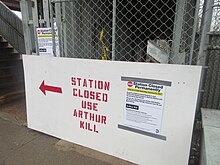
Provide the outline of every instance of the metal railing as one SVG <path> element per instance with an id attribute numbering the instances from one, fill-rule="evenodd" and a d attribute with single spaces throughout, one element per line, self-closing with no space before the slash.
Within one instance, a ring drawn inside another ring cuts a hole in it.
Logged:
<path id="1" fill-rule="evenodd" d="M 11 10 L 0 1 L 0 33 L 20 54 L 25 53 L 25 46 L 23 30 L 22 24 L 22 20 L 17 17 Z"/>

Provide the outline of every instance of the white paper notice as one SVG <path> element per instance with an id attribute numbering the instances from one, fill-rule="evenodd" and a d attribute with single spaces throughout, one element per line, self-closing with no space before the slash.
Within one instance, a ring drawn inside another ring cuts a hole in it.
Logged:
<path id="1" fill-rule="evenodd" d="M 42 56 L 53 56 L 53 50 L 52 33 L 52 29 L 50 28 L 38 28 L 36 29 L 37 33 L 38 45 L 39 51 L 39 55 Z M 60 56 L 59 46 L 58 31 L 56 27 L 55 29 L 55 40 L 56 52 L 56 56 Z"/>
<path id="2" fill-rule="evenodd" d="M 163 110 L 164 100 L 165 90 L 165 86 L 156 84 L 149 83 L 137 82 L 128 81 L 127 84 L 127 91 L 126 96 L 125 111 L 124 124 L 130 127 L 140 130 L 157 134 L 160 134 L 161 123 Z"/>

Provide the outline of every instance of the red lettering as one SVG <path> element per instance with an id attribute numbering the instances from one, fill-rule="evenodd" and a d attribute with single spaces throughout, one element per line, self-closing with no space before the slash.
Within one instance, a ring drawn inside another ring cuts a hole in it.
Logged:
<path id="1" fill-rule="evenodd" d="M 104 102 L 108 102 L 108 94 L 106 93 L 97 92 L 86 90 L 81 89 L 73 88 L 73 96 L 75 96 L 88 99 L 100 101 Z M 86 105 L 88 106 L 86 107 L 90 107 L 89 110 L 91 110 L 92 109 L 90 103 Z"/>
<path id="2" fill-rule="evenodd" d="M 73 88 L 73 96 L 77 96 L 77 92 L 76 94 L 77 89 L 75 88 Z"/>
<path id="3" fill-rule="evenodd" d="M 98 81 L 98 89 L 103 89 L 103 81 Z"/>
<path id="4" fill-rule="evenodd" d="M 89 79 L 88 82 L 89 80 L 89 84 L 90 88 L 92 88 L 92 84 L 93 80 Z"/>
<path id="5" fill-rule="evenodd" d="M 72 77 L 72 85 L 76 85 L 76 78 L 74 77 Z"/>
<path id="6" fill-rule="evenodd" d="M 85 128 L 87 131 L 87 122 L 85 122 Z"/>
<path id="7" fill-rule="evenodd" d="M 104 90 L 108 90 L 109 92 L 110 88 L 110 82 L 105 82 L 104 86 Z"/>
<path id="8" fill-rule="evenodd" d="M 83 112 L 80 110 L 78 112 L 78 116 L 79 118 L 83 118 L 82 115 Z"/>
<path id="9" fill-rule="evenodd" d="M 90 99 L 94 100 L 95 98 L 95 92 L 94 91 L 90 91 Z"/>
<path id="10" fill-rule="evenodd" d="M 77 86 L 75 85 L 80 86 L 87 87 L 97 89 L 109 91 L 110 89 L 110 82 L 106 82 L 106 81 L 99 80 L 85 79 L 77 77 L 78 78 L 74 77 L 71 77 L 71 81 L 72 85 Z"/>
<path id="11" fill-rule="evenodd" d="M 94 125 L 94 132 L 98 133 L 98 131 L 96 125 Z"/>
<path id="12" fill-rule="evenodd" d="M 95 118 L 95 122 L 100 123 L 100 117 L 101 119 L 100 115 L 96 114 L 95 116 L 96 116 Z"/>
<path id="13" fill-rule="evenodd" d="M 76 117 L 77 117 L 77 111 L 78 110 L 74 109 L 73 116 Z"/>
<path id="14" fill-rule="evenodd" d="M 107 120 L 106 116 L 102 116 L 102 121 L 101 122 L 102 124 L 106 124 L 106 118 Z"/>
<path id="15" fill-rule="evenodd" d="M 96 99 L 97 101 L 101 101 L 100 97 L 101 93 L 100 92 L 96 92 Z"/>
<path id="16" fill-rule="evenodd" d="M 90 131 L 94 131 L 92 132 L 98 133 L 97 127 L 94 123 L 94 125 L 88 122 L 80 121 L 79 125 L 80 123 L 80 128 Z"/>
<path id="17" fill-rule="evenodd" d="M 90 110 L 98 111 L 98 104 L 97 103 L 89 102 L 82 100 L 81 104 L 82 108 Z"/>
<path id="18" fill-rule="evenodd" d="M 108 94 L 104 93 L 103 94 L 103 102 L 108 102 Z"/>
<path id="19" fill-rule="evenodd" d="M 96 90 L 97 86 L 97 81 L 95 79 L 94 82 L 95 87 L 94 87 Z"/>
<path id="20" fill-rule="evenodd" d="M 90 123 L 87 123 L 88 127 L 89 132 L 90 131 L 94 131 L 91 129 Z"/>
<path id="21" fill-rule="evenodd" d="M 84 90 L 84 98 L 89 98 L 89 91 L 88 90 Z"/>
<path id="22" fill-rule="evenodd" d="M 83 98 L 83 94 L 82 96 L 81 91 L 82 90 L 78 89 L 78 96 Z"/>
<path id="23" fill-rule="evenodd" d="M 82 121 L 80 121 L 80 128 L 84 129 L 84 122 Z"/>
<path id="24" fill-rule="evenodd" d="M 85 117 L 86 120 L 87 118 L 88 112 L 86 111 L 84 111 Z"/>
<path id="25" fill-rule="evenodd" d="M 80 84 L 81 78 L 77 78 L 78 82 L 78 86 L 81 86 L 81 82 Z"/>
<path id="26" fill-rule="evenodd" d="M 83 82 L 83 87 L 87 87 L 87 80 L 85 78 Z"/>
<path id="27" fill-rule="evenodd" d="M 82 105 L 81 103 L 82 108 L 86 109 L 86 101 L 83 101 L 82 99 Z"/>
<path id="28" fill-rule="evenodd" d="M 92 110 L 92 103 L 91 102 L 87 102 L 88 108 L 90 110 Z"/>
<path id="29" fill-rule="evenodd" d="M 94 111 L 98 111 L 98 104 L 97 103 L 93 103 L 93 109 Z"/>
<path id="30" fill-rule="evenodd" d="M 94 121 L 94 114 L 92 113 L 90 113 L 90 121 Z"/>

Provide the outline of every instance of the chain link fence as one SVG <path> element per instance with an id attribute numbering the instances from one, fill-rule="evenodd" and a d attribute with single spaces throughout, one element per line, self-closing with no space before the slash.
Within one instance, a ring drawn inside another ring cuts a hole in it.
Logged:
<path id="1" fill-rule="evenodd" d="M 204 86 L 204 92 L 202 100 L 202 107 L 207 108 L 215 109 L 219 109 L 220 111 L 220 2 L 219 0 L 215 0 L 212 6 L 212 18 L 210 28 L 210 32 L 208 33 L 209 39 L 207 50 L 207 59 L 206 63 L 207 67 L 207 71 L 205 73 L 206 79 L 205 77 Z"/>
<path id="2" fill-rule="evenodd" d="M 112 13 L 113 7 L 112 0 L 72 0 L 70 1 L 60 2 L 54 5 L 55 10 L 59 10 L 61 15 L 56 16 L 60 35 L 61 51 L 61 55 L 65 57 L 70 57 L 92 59 L 101 59 L 102 55 L 102 41 L 103 41 L 107 50 L 107 59 L 111 59 L 111 54 L 110 50 L 112 50 L 112 21 L 113 11 Z M 100 40 L 100 34 L 103 30 L 104 33 L 103 36 Z"/>
<path id="3" fill-rule="evenodd" d="M 199 49 L 200 37 L 198 32 L 201 19 L 199 16 L 201 5 L 201 1 L 187 0 L 159 0 L 157 1 L 135 0 L 66 0 L 57 0 L 52 2 L 54 15 L 55 16 L 57 25 L 59 30 L 61 55 L 65 57 L 72 57 L 92 59 L 102 59 L 104 51 L 108 60 L 132 61 L 139 62 L 153 62 L 164 63 L 187 64 L 196 64 L 197 57 Z M 104 32 L 103 36 L 100 38 L 100 32 Z"/>
<path id="4" fill-rule="evenodd" d="M 204 86 L 204 93 L 201 97 L 203 107 L 216 108 L 220 108 L 219 100 L 220 96 L 220 76 L 219 35 L 210 35 L 210 42 L 208 42 L 208 33 L 210 30 L 216 34 L 220 31 L 220 6 L 219 0 L 159 0 L 155 1 L 151 0 L 65 0 L 57 0 L 53 5 L 53 15 L 55 15 L 57 27 L 59 32 L 61 56 L 66 57 L 70 57 L 92 59 L 102 59 L 122 61 L 147 62 L 194 65 L 204 65 L 208 64 Z M 195 118 L 194 129 L 190 154 L 189 165 L 193 165 L 198 164 L 200 152 L 201 118 L 200 111 L 198 111 Z M 209 18 L 212 18 L 211 22 Z"/>
<path id="5" fill-rule="evenodd" d="M 216 34 L 217 31 L 214 32 L 216 33 L 213 33 L 209 34 L 210 38 L 210 39 L 207 56 L 207 64 L 208 68 L 207 70 L 204 88 L 204 93 L 202 103 L 202 107 L 215 109 L 219 109 L 220 111 L 220 43 L 220 33 Z"/>
<path id="6" fill-rule="evenodd" d="M 214 1 L 213 10 L 212 22 L 211 27 L 211 32 L 218 33 L 220 32 L 220 0 L 216 0 Z"/>

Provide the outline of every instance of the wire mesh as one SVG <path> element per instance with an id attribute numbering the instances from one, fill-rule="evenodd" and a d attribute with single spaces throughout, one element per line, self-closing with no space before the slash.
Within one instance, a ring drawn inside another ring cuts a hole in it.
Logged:
<path id="1" fill-rule="evenodd" d="M 105 47 L 109 50 L 111 49 L 112 31 L 112 0 L 73 0 L 71 1 L 60 2 L 61 18 L 60 36 L 61 44 L 62 56 L 68 57 L 72 57 L 92 59 L 101 59 L 102 55 L 102 40 L 105 45 Z M 110 59 L 110 51 L 107 52 L 107 59 Z M 103 30 L 104 33 L 103 36 L 100 40 L 100 34 Z"/>
<path id="2" fill-rule="evenodd" d="M 103 46 L 100 37 L 100 33 L 104 30 L 103 41 L 107 49 L 107 59 L 111 60 L 113 55 L 115 60 L 127 61 L 146 62 L 171 63 L 184 64 L 191 64 L 195 63 L 197 57 L 199 46 L 199 38 L 198 29 L 200 17 L 199 16 L 200 1 L 184 0 L 161 0 L 155 1 L 137 0 L 72 0 L 64 1 L 60 0 L 55 2 L 60 4 L 60 7 L 55 9 L 60 11 L 60 15 L 56 15 L 56 19 L 60 19 L 60 24 L 58 24 L 60 31 L 61 55 L 65 57 L 72 57 L 94 59 L 102 59 L 103 53 Z M 115 6 L 113 5 L 113 1 L 117 2 Z M 113 18 L 117 18 L 114 23 Z M 114 13 L 114 8 L 116 12 Z"/>
<path id="3" fill-rule="evenodd" d="M 220 32 L 220 2 L 219 0 L 215 0 L 214 2 L 213 9 L 213 14 L 212 18 L 211 31 L 214 32 Z"/>
<path id="4" fill-rule="evenodd" d="M 205 90 L 202 103 L 204 104 L 202 106 L 206 108 L 218 109 L 220 110 L 220 67 L 220 55 L 219 57 L 220 51 L 220 44 L 219 46 L 220 40 L 220 35 L 218 34 L 213 33 L 208 35 L 210 35 L 210 45 L 208 48 L 208 54 L 207 63 L 208 69 L 206 75 L 205 83 L 204 88 Z"/>

